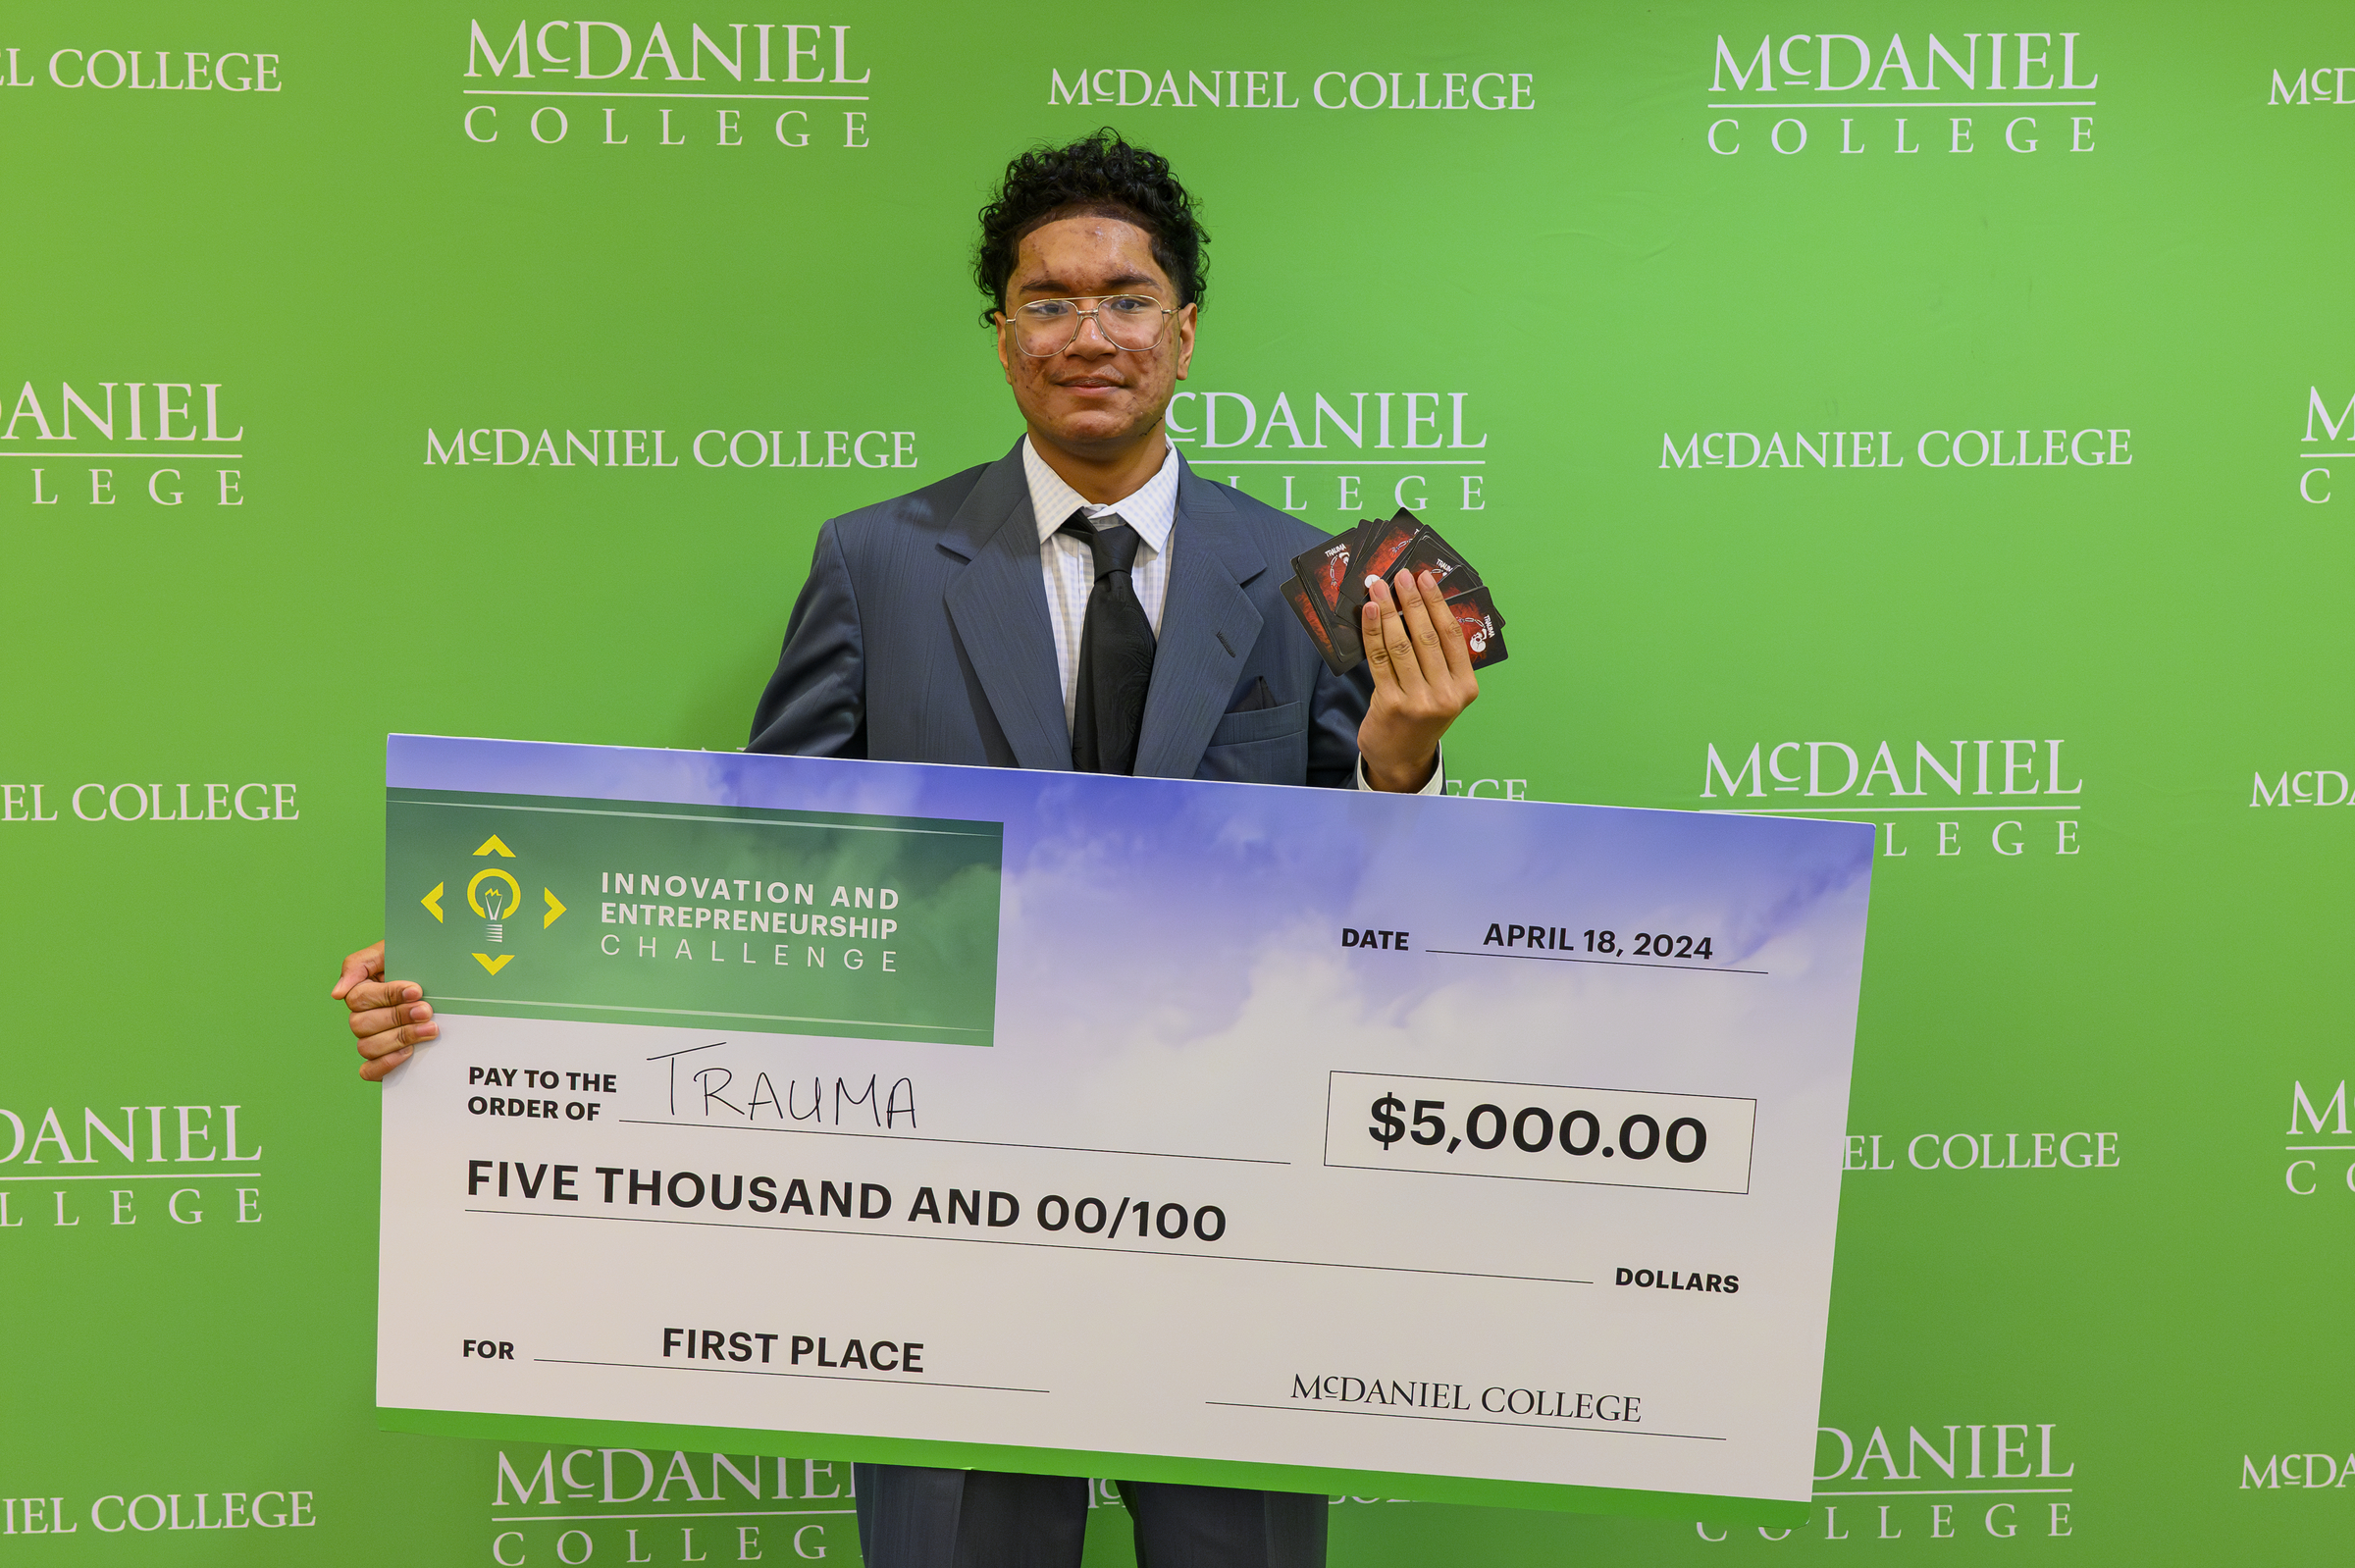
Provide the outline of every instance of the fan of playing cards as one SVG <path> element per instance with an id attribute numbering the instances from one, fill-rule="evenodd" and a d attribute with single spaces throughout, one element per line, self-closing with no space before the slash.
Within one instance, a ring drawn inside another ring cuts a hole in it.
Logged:
<path id="1" fill-rule="evenodd" d="M 1501 661 L 1508 655 L 1500 631 L 1504 623 L 1478 572 L 1435 531 L 1402 508 L 1387 522 L 1364 521 L 1294 559 L 1295 574 L 1282 589 L 1334 673 L 1345 673 L 1363 661 L 1361 611 L 1370 595 L 1365 582 L 1370 574 L 1390 581 L 1401 568 L 1420 576 L 1428 570 L 1438 579 L 1448 608 L 1462 628 L 1475 670 Z"/>

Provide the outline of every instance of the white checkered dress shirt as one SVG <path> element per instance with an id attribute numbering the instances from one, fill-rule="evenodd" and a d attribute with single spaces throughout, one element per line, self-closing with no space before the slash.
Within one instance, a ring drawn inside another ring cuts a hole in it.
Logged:
<path id="1" fill-rule="evenodd" d="M 1173 445 L 1156 473 L 1139 490 L 1114 503 L 1088 504 L 1037 453 L 1025 436 L 1022 457 L 1039 539 L 1042 570 L 1068 726 L 1075 720 L 1076 684 L 1086 605 L 1094 584 L 1094 553 L 1083 542 L 1059 532 L 1075 511 L 1084 511 L 1091 521 L 1116 516 L 1135 531 L 1142 542 L 1130 573 L 1133 590 L 1158 638 L 1167 595 L 1180 461 Z M 1445 772 L 1442 761 L 1420 794 L 1444 794 Z M 1361 759 L 1355 771 L 1356 788 L 1370 789 Z"/>
<path id="2" fill-rule="evenodd" d="M 1094 553 L 1083 541 L 1058 532 L 1075 511 L 1084 511 L 1092 521 L 1116 516 L 1134 530 L 1142 542 L 1130 573 L 1133 590 L 1155 633 L 1159 636 L 1167 591 L 1179 464 L 1174 445 L 1166 451 L 1164 463 L 1140 489 L 1115 504 L 1089 504 L 1041 459 L 1025 437 L 1022 456 L 1040 543 L 1040 553 L 1068 726 L 1074 721 L 1076 685 L 1086 605 L 1094 584 Z"/>

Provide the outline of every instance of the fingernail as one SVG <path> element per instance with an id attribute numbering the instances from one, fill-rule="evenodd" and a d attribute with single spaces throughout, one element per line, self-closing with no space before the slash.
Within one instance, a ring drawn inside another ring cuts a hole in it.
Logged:
<path id="1" fill-rule="evenodd" d="M 417 1033 L 421 1039 L 438 1037 L 438 1023 L 429 1021 L 417 1026 Z"/>

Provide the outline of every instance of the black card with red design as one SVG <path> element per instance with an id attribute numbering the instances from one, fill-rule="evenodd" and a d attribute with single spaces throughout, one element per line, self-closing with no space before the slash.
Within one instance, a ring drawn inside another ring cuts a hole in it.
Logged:
<path id="1" fill-rule="evenodd" d="M 1370 596 L 1369 575 L 1393 583 L 1398 570 L 1432 574 L 1464 634 L 1474 669 L 1500 662 L 1507 656 L 1501 631 L 1504 622 L 1479 573 L 1433 529 L 1402 508 L 1387 522 L 1364 521 L 1294 559 L 1295 575 L 1281 590 L 1334 672 L 1345 673 L 1363 660 L 1360 614 Z"/>

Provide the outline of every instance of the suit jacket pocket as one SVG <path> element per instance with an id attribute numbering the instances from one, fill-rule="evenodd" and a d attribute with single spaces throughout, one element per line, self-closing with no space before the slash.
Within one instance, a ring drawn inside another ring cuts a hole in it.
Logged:
<path id="1" fill-rule="evenodd" d="M 1209 738 L 1208 748 L 1216 748 L 1278 738 L 1306 729 L 1307 705 L 1302 701 L 1253 710 L 1229 712 L 1222 717 Z"/>

